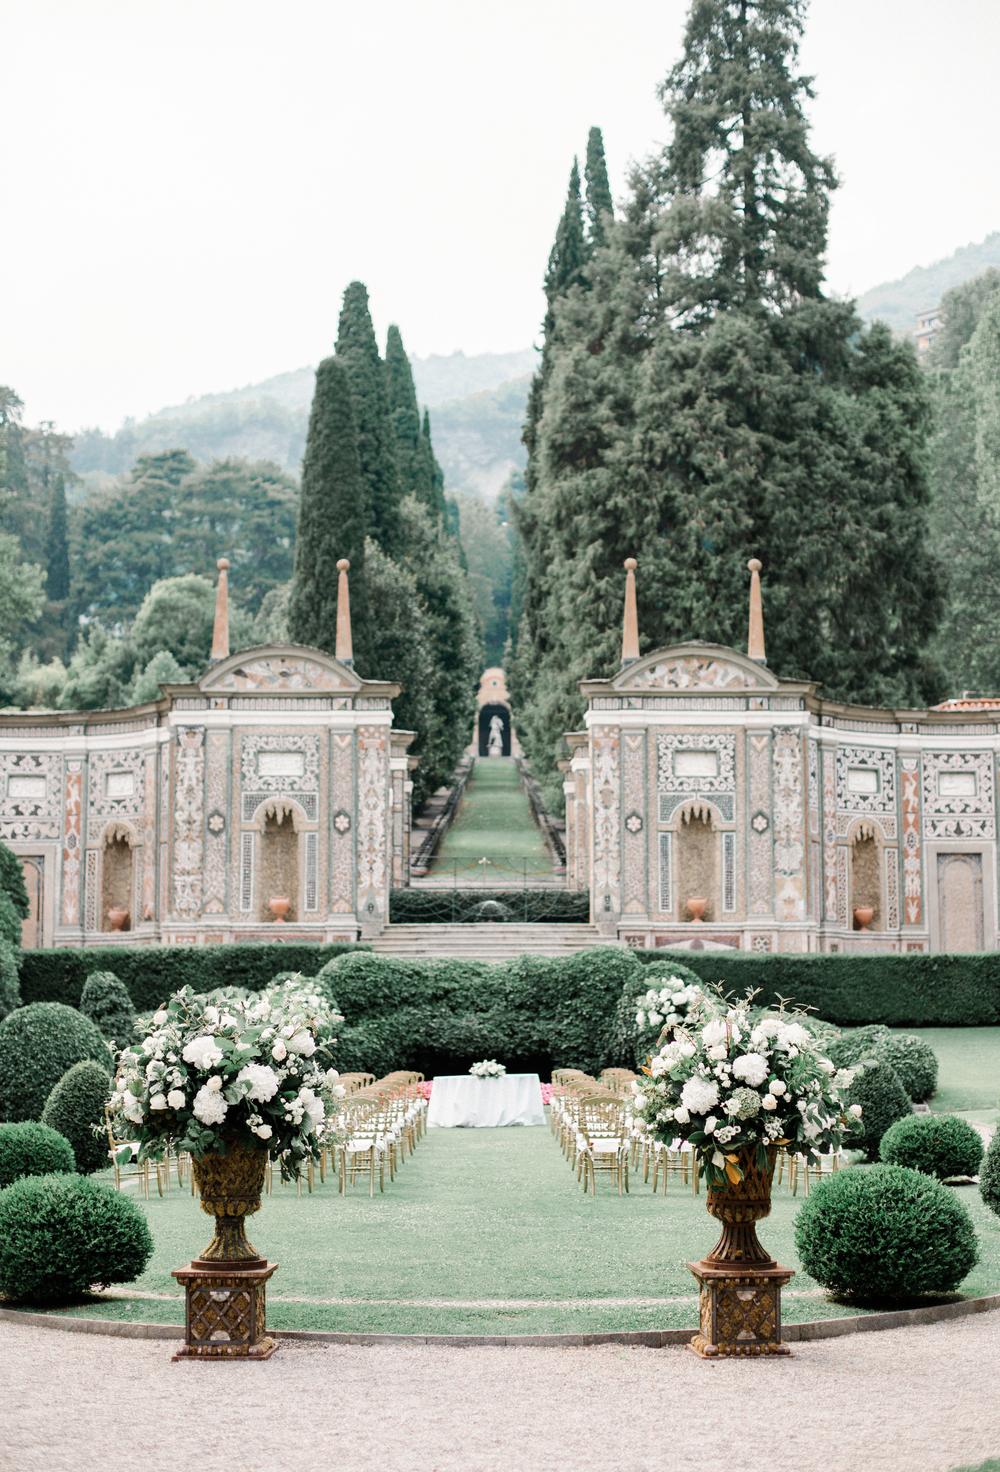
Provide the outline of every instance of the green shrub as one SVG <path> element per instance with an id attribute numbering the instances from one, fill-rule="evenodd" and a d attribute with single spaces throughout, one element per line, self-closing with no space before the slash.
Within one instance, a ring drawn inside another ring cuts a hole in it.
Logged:
<path id="1" fill-rule="evenodd" d="M 815 1280 L 835 1294 L 869 1302 L 904 1302 L 925 1294 L 952 1293 L 978 1261 L 977 1241 L 969 1212 L 952 1191 L 921 1173 L 890 1164 L 839 1171 L 814 1188 L 803 1204 L 795 1223 L 795 1241 L 802 1266 Z"/>
<path id="2" fill-rule="evenodd" d="M 829 1043 L 828 1056 L 840 1068 L 851 1067 L 863 1058 L 877 1057 L 881 1047 L 892 1035 L 885 1025 L 874 1025 L 852 1028 L 839 1034 Z"/>
<path id="3" fill-rule="evenodd" d="M 978 1132 L 965 1120 L 956 1116 L 914 1115 L 899 1120 L 886 1131 L 880 1143 L 880 1157 L 883 1162 L 910 1168 L 942 1180 L 978 1174 L 983 1152 L 983 1144 Z"/>
<path id="4" fill-rule="evenodd" d="M 86 977 L 96 970 L 111 970 L 124 984 L 137 1011 L 153 1011 L 171 994 L 188 984 L 201 993 L 232 984 L 257 992 L 268 986 L 280 970 L 298 971 L 312 977 L 330 958 L 361 948 L 349 943 L 274 942 L 201 946 L 123 946 L 25 951 L 21 967 L 21 991 L 25 1002 L 56 1001 L 78 1007 Z"/>
<path id="5" fill-rule="evenodd" d="M 54 1172 L 72 1172 L 75 1168 L 73 1150 L 68 1139 L 55 1129 L 39 1122 L 0 1123 L 0 1190 L 24 1176 L 48 1174 Z"/>
<path id="6" fill-rule="evenodd" d="M 856 1069 L 854 1079 L 848 1091 L 847 1102 L 851 1105 L 861 1105 L 862 1115 L 850 1138 L 851 1147 L 863 1151 L 869 1160 L 878 1160 L 881 1138 L 893 1123 L 901 1119 L 912 1117 L 911 1102 L 892 1066 L 880 1058 L 867 1058 L 852 1066 Z"/>
<path id="7" fill-rule="evenodd" d="M 106 1039 L 115 1042 L 120 1049 L 133 1039 L 136 1014 L 126 987 L 112 971 L 93 971 L 86 979 L 81 996 L 80 1011 L 94 1022 Z"/>
<path id="8" fill-rule="evenodd" d="M 10 1013 L 22 1005 L 18 971 L 17 952 L 7 943 L 0 941 L 0 1021 Z"/>
<path id="9" fill-rule="evenodd" d="M 0 841 L 0 890 L 9 897 L 20 920 L 26 919 L 31 911 L 21 861 L 6 844 Z"/>
<path id="10" fill-rule="evenodd" d="M 980 1169 L 979 1189 L 981 1197 L 987 1207 L 1000 1217 L 1000 1130 L 996 1130 L 988 1147 Z"/>
<path id="11" fill-rule="evenodd" d="M 108 1143 L 105 1128 L 104 1108 L 111 1091 L 111 1074 L 101 1063 L 87 1059 L 73 1065 L 56 1084 L 49 1096 L 42 1113 L 42 1124 L 60 1132 L 72 1146 L 76 1170 L 84 1175 L 108 1166 Z"/>
<path id="12" fill-rule="evenodd" d="M 21 946 L 22 920 L 16 909 L 12 900 L 6 892 L 0 889 L 0 940 L 13 949 Z"/>
<path id="13" fill-rule="evenodd" d="M 54 1086 L 73 1064 L 88 1058 L 107 1064 L 110 1060 L 108 1046 L 94 1023 L 75 1009 L 56 1003 L 35 1003 L 17 1009 L 0 1022 L 0 1120 L 38 1120 Z"/>
<path id="14" fill-rule="evenodd" d="M 919 1037 L 908 1034 L 891 1034 L 877 1046 L 877 1056 L 882 1057 L 894 1067 L 911 1100 L 915 1102 L 927 1102 L 936 1091 L 938 1076 L 938 1059 L 931 1045 Z"/>
<path id="15" fill-rule="evenodd" d="M 58 1304 L 81 1299 L 92 1287 L 132 1281 L 141 1274 L 153 1252 L 153 1243 L 144 1215 L 134 1201 L 106 1185 L 76 1175 L 50 1174 L 21 1180 L 0 1193 L 0 1293 L 17 1303 Z"/>
<path id="16" fill-rule="evenodd" d="M 760 989 L 759 1004 L 770 1008 L 778 1005 L 781 998 L 790 999 L 799 1007 L 809 1007 L 841 1026 L 876 1023 L 904 1027 L 1000 1025 L 1000 951 L 966 954 L 775 954 L 722 951 L 684 952 L 681 959 L 705 981 L 723 983 L 727 989 L 743 995 L 749 987 Z M 641 963 L 661 960 L 663 951 L 636 951 Z"/>
<path id="17" fill-rule="evenodd" d="M 479 889 L 455 889 L 427 890 L 407 888 L 392 891 L 390 895 L 390 923 L 478 923 L 485 920 L 497 920 L 518 923 L 587 923 L 591 917 L 589 892 L 553 889 L 547 890 L 494 891 Z M 484 905 L 498 907 L 500 912 L 481 913 Z"/>
<path id="18" fill-rule="evenodd" d="M 608 1066 L 638 1067 L 646 1059 L 654 1048 L 662 1026 L 645 1024 L 641 1029 L 637 1023 L 636 1016 L 640 1000 L 648 990 L 659 990 L 671 980 L 676 980 L 680 986 L 703 985 L 701 978 L 686 966 L 663 956 L 657 963 L 645 966 L 627 981 L 618 1000 L 610 1033 Z"/>

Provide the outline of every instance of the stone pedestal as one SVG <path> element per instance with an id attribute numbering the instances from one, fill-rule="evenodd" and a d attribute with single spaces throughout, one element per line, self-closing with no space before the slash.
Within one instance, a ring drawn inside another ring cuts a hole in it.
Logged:
<path id="1" fill-rule="evenodd" d="M 790 1351 L 781 1341 L 781 1290 L 795 1274 L 774 1262 L 752 1265 L 722 1264 L 705 1259 L 687 1264 L 699 1283 L 699 1331 L 689 1345 L 701 1358 L 789 1355 Z"/>
<path id="2" fill-rule="evenodd" d="M 172 1359 L 268 1359 L 278 1346 L 266 1333 L 265 1322 L 266 1284 L 279 1264 L 258 1259 L 256 1264 L 213 1262 L 195 1259 L 188 1267 L 174 1271 L 173 1275 L 185 1289 L 185 1345 Z"/>

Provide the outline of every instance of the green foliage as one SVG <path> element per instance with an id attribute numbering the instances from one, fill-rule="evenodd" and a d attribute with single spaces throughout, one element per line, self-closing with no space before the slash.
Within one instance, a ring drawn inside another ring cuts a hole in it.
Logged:
<path id="1" fill-rule="evenodd" d="M 862 1115 L 852 1131 L 850 1142 L 852 1148 L 863 1151 L 867 1160 L 878 1160 L 881 1141 L 887 1130 L 897 1121 L 912 1117 L 911 1102 L 896 1072 L 888 1062 L 876 1057 L 861 1059 L 855 1066 L 855 1076 L 847 1094 L 848 1105 L 861 1105 Z"/>
<path id="2" fill-rule="evenodd" d="M 433 457 L 429 438 L 422 434 L 421 420 L 411 368 L 398 327 L 390 324 L 387 336 L 385 364 L 388 406 L 401 496 L 413 495 L 425 505 L 435 519 L 442 518 L 444 509 L 434 472 Z"/>
<path id="3" fill-rule="evenodd" d="M 317 370 L 303 470 L 292 589 L 288 609 L 288 628 L 293 641 L 334 652 L 336 643 L 336 614 L 338 583 L 337 560 L 347 557 L 351 564 L 351 604 L 355 662 L 366 670 L 372 626 L 365 581 L 365 536 L 370 517 L 368 486 L 361 474 L 356 423 L 347 373 L 339 359 L 327 358 Z"/>
<path id="4" fill-rule="evenodd" d="M 161 699 L 163 685 L 184 683 L 189 678 L 172 653 L 166 649 L 160 649 L 136 675 L 129 694 L 129 702 L 136 705 Z"/>
<path id="5" fill-rule="evenodd" d="M 962 351 L 974 334 L 987 304 L 1000 285 L 1000 270 L 994 265 L 947 291 L 940 301 L 942 321 L 936 333 L 930 355 L 931 366 L 939 371 L 958 367 Z M 993 237 L 997 246 L 996 259 L 1000 265 L 1000 232 Z"/>
<path id="6" fill-rule="evenodd" d="M 518 923 L 585 923 L 589 921 L 589 897 L 588 893 L 563 890 L 490 891 L 485 889 L 454 889 L 436 890 L 406 888 L 390 891 L 390 923 L 475 923 L 481 905 L 496 902 L 508 911 L 510 921 Z"/>
<path id="7" fill-rule="evenodd" d="M 878 319 L 884 321 L 899 335 L 908 337 L 913 332 L 918 314 L 939 303 L 948 304 L 954 290 L 1000 265 L 1000 231 L 994 231 L 982 241 L 962 246 L 949 256 L 926 267 L 914 267 L 900 279 L 880 284 L 866 291 L 858 300 L 858 309 L 866 320 Z"/>
<path id="8" fill-rule="evenodd" d="M 0 1021 L 10 1013 L 22 1005 L 19 977 L 18 952 L 8 944 L 0 942 Z"/>
<path id="9" fill-rule="evenodd" d="M 313 976 L 328 960 L 358 948 L 348 943 L 273 942 L 206 946 L 119 946 L 36 950 L 25 953 L 22 970 L 22 988 L 26 1002 L 57 1002 L 78 1008 L 86 978 L 96 970 L 111 970 L 123 982 L 137 1011 L 152 1011 L 181 986 L 190 985 L 200 993 L 231 984 L 259 992 L 269 985 L 277 972 L 287 970 Z"/>
<path id="10" fill-rule="evenodd" d="M 910 1168 L 941 1180 L 973 1176 L 978 1173 L 983 1154 L 983 1145 L 979 1134 L 969 1122 L 959 1117 L 927 1114 L 900 1119 L 887 1130 L 880 1143 L 879 1156 L 882 1162 Z"/>
<path id="11" fill-rule="evenodd" d="M 190 574 L 160 580 L 146 593 L 132 626 L 132 640 L 137 660 L 143 668 L 160 651 L 169 650 L 181 666 L 191 672 L 202 672 L 207 665 L 211 646 L 215 601 L 215 587 L 207 577 Z"/>
<path id="12" fill-rule="evenodd" d="M 353 407 L 362 482 L 365 487 L 369 519 L 365 530 L 391 557 L 401 552 L 399 517 L 400 485 L 390 419 L 385 367 L 380 357 L 369 309 L 367 288 L 359 281 L 353 281 L 345 290 L 338 326 L 336 349 L 337 357 L 347 374 Z"/>
<path id="13" fill-rule="evenodd" d="M 74 1175 L 52 1174 L 20 1180 L 0 1194 L 0 1293 L 17 1303 L 55 1304 L 83 1299 L 92 1286 L 132 1281 L 142 1273 L 153 1252 L 153 1241 L 144 1216 L 137 1204 L 111 1187 Z"/>
<path id="14" fill-rule="evenodd" d="M 6 531 L 0 531 L 0 661 L 7 664 L 16 658 L 24 644 L 31 624 L 38 618 L 44 605 L 44 571 L 39 565 L 26 562 L 18 539 Z"/>
<path id="15" fill-rule="evenodd" d="M 0 841 L 0 890 L 8 896 L 20 918 L 24 919 L 28 917 L 30 909 L 29 901 L 20 860 L 7 845 Z"/>
<path id="16" fill-rule="evenodd" d="M 952 1191 L 919 1172 L 890 1164 L 838 1172 L 814 1188 L 803 1204 L 795 1225 L 795 1239 L 801 1264 L 812 1277 L 836 1295 L 864 1302 L 903 1303 L 925 1294 L 952 1293 L 979 1260 L 976 1238 L 969 1212 Z"/>
<path id="17" fill-rule="evenodd" d="M 890 1029 L 881 1023 L 853 1028 L 837 1037 L 830 1045 L 827 1056 L 840 1068 L 851 1067 L 863 1058 L 877 1056 L 881 1047 L 891 1036 Z"/>
<path id="18" fill-rule="evenodd" d="M 88 975 L 84 984 L 79 1005 L 80 1011 L 97 1025 L 105 1039 L 115 1042 L 120 1049 L 133 1039 L 135 1020 L 135 1012 L 128 990 L 115 973 L 109 970 L 95 970 Z"/>
<path id="19" fill-rule="evenodd" d="M 591 127 L 588 136 L 585 169 L 588 240 L 591 250 L 605 243 L 609 217 L 613 219 L 614 209 L 605 156 L 602 131 L 597 127 Z"/>
<path id="20" fill-rule="evenodd" d="M 71 1067 L 55 1085 L 46 1102 L 42 1114 L 42 1125 L 57 1131 L 69 1141 L 75 1161 L 75 1169 L 82 1174 L 88 1174 L 108 1166 L 108 1148 L 104 1112 L 112 1087 L 110 1071 L 103 1065 L 93 1060 L 84 1060 Z M 53 1165 L 48 1169 L 55 1170 L 66 1168 Z"/>
<path id="21" fill-rule="evenodd" d="M 393 725 L 398 729 L 415 731 L 413 752 L 420 755 L 433 742 L 436 731 L 433 693 L 435 677 L 430 630 L 425 606 L 420 598 L 415 577 L 409 568 L 391 559 L 375 541 L 369 540 L 366 546 L 366 581 L 371 608 L 379 611 L 367 633 L 365 671 L 371 678 L 392 679 L 402 686 L 401 694 L 393 702 Z M 414 774 L 414 801 L 420 803 L 431 770 L 422 764 Z"/>
<path id="22" fill-rule="evenodd" d="M 62 602 L 68 599 L 70 591 L 70 573 L 65 475 L 59 472 L 55 478 L 49 506 L 46 546 L 47 567 L 46 578 L 46 591 L 49 601 Z"/>
<path id="23" fill-rule="evenodd" d="M 94 1023 L 73 1008 L 56 1002 L 38 1002 L 15 1009 L 0 1024 L 0 1121 L 39 1120 L 47 1099 L 56 1083 L 72 1065 L 86 1058 L 106 1063 L 110 1057 L 107 1045 Z"/>
<path id="24" fill-rule="evenodd" d="M 996 1130 L 988 1147 L 980 1169 L 979 1190 L 983 1201 L 991 1211 L 1000 1217 L 1000 1130 Z"/>
<path id="25" fill-rule="evenodd" d="M 893 1066 L 909 1096 L 914 1102 L 923 1103 L 930 1099 L 936 1091 L 938 1074 L 938 1060 L 933 1048 L 921 1038 L 911 1035 L 891 1034 L 877 1049 L 877 1056 L 882 1057 Z"/>
<path id="26" fill-rule="evenodd" d="M 510 620 L 513 573 L 513 535 L 510 523 L 510 511 L 504 496 L 496 505 L 489 505 L 478 496 L 465 495 L 455 499 L 459 515 L 460 541 L 465 560 L 471 595 L 483 637 L 486 667 L 502 664 Z"/>
<path id="27" fill-rule="evenodd" d="M 783 997 L 842 1026 L 879 1023 L 892 1027 L 975 1026 L 1000 1024 L 1000 955 L 994 952 L 967 954 L 844 955 L 755 955 L 747 953 L 684 953 L 683 962 L 707 981 L 721 981 L 741 995 L 749 988 L 760 989 L 760 1005 L 776 1006 Z M 661 952 L 636 952 L 641 962 L 650 963 L 661 958 Z"/>
<path id="28" fill-rule="evenodd" d="M 21 939 L 22 921 L 13 901 L 7 892 L 0 890 L 0 940 L 6 947 L 15 948 L 20 947 Z"/>
<path id="29" fill-rule="evenodd" d="M 32 1122 L 0 1123 L 0 1190 L 22 1177 L 48 1174 L 54 1172 L 72 1172 L 75 1168 L 73 1149 L 68 1139 L 60 1132 L 45 1123 Z"/>
<path id="30" fill-rule="evenodd" d="M 19 661 L 16 678 L 12 690 L 12 704 L 21 709 L 56 709 L 67 678 L 67 672 L 62 660 L 56 657 L 42 664 L 31 650 L 26 650 Z"/>

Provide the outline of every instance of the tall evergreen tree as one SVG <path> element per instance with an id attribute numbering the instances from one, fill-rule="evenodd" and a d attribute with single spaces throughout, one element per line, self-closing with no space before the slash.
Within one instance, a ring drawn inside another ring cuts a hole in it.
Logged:
<path id="1" fill-rule="evenodd" d="M 61 472 L 56 475 L 52 490 L 48 516 L 47 547 L 47 582 L 46 587 L 48 599 L 54 602 L 62 602 L 68 599 L 70 590 L 70 571 L 67 526 L 67 510 L 65 477 Z"/>
<path id="2" fill-rule="evenodd" d="M 390 418 L 385 366 L 380 357 L 369 308 L 367 290 L 363 283 L 354 280 L 346 289 L 339 320 L 336 353 L 348 376 L 356 425 L 359 460 L 367 495 L 370 535 L 391 555 L 398 549 L 400 533 L 399 519 L 400 487 Z"/>
<path id="3" fill-rule="evenodd" d="M 345 556 L 351 561 L 351 604 L 355 662 L 361 670 L 368 670 L 372 631 L 365 576 L 365 540 L 369 517 L 367 486 L 361 471 L 357 432 L 348 373 L 337 358 L 327 358 L 318 367 L 303 467 L 292 590 L 288 614 L 289 635 L 294 641 L 334 652 L 338 582 L 337 561 Z"/>
<path id="4" fill-rule="evenodd" d="M 425 408 L 423 413 L 421 435 L 421 453 L 427 464 L 432 484 L 431 508 L 448 521 L 448 514 L 444 486 L 444 473 L 434 453 L 432 441 L 429 411 Z M 455 528 L 448 523 L 452 531 L 457 533 Z"/>
<path id="5" fill-rule="evenodd" d="M 586 204 L 588 242 L 591 249 L 597 248 L 606 242 L 608 220 L 613 219 L 614 211 L 601 128 L 594 126 L 589 130 L 585 166 Z"/>
<path id="6" fill-rule="evenodd" d="M 429 439 L 424 437 L 411 367 L 397 326 L 391 324 L 388 330 L 385 362 L 389 411 L 395 445 L 395 456 L 402 496 L 413 495 L 438 514 L 440 510 L 436 503 L 437 495 Z"/>

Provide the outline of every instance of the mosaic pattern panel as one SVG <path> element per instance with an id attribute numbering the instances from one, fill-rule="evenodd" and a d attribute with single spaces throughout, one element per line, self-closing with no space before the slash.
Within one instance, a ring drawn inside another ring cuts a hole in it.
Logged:
<path id="1" fill-rule="evenodd" d="M 838 836 L 845 837 L 854 818 L 859 815 L 877 815 L 885 837 L 890 840 L 896 839 L 896 804 L 895 753 L 885 748 L 853 746 L 840 746 L 836 754 L 836 804 L 838 815 Z"/>
<path id="2" fill-rule="evenodd" d="M 593 828 L 593 868 L 596 906 L 602 913 L 621 913 L 621 832 L 620 789 L 621 733 L 618 727 L 595 727 L 592 740 Z"/>
<path id="3" fill-rule="evenodd" d="M 827 923 L 836 924 L 841 913 L 838 893 L 838 853 L 836 815 L 836 752 L 825 748 L 822 753 L 823 788 L 824 892 L 824 917 Z"/>
<path id="4" fill-rule="evenodd" d="M 90 841 L 95 841 L 106 824 L 120 818 L 137 820 L 141 818 L 145 805 L 145 757 L 141 751 L 92 751 L 88 761 L 88 832 Z"/>
<path id="5" fill-rule="evenodd" d="M 0 838 L 17 840 L 30 839 L 57 839 L 61 838 L 61 758 L 56 754 L 2 753 L 0 757 Z"/>
<path id="6" fill-rule="evenodd" d="M 227 731 L 210 731 L 207 736 L 206 751 L 204 859 L 204 882 L 203 911 L 206 915 L 219 916 L 227 913 L 226 890 L 228 845 L 229 775 L 230 736 Z"/>
<path id="7" fill-rule="evenodd" d="M 355 839 L 351 814 L 354 810 L 353 738 L 351 734 L 333 732 L 331 736 L 330 779 L 330 795 L 328 806 L 332 814 L 330 821 L 330 909 L 333 914 L 350 913 L 354 908 L 354 847 Z"/>
<path id="8" fill-rule="evenodd" d="M 179 917 L 195 918 L 202 912 L 204 796 L 204 727 L 181 728 L 177 732 L 174 804 L 173 880 L 174 910 Z"/>
<path id="9" fill-rule="evenodd" d="M 916 756 L 902 757 L 900 779 L 901 785 L 903 892 L 904 922 L 908 925 L 919 926 L 922 922 L 923 914 L 920 763 Z"/>
<path id="10" fill-rule="evenodd" d="M 79 926 L 81 918 L 82 797 L 83 783 L 83 759 L 71 758 L 66 761 L 64 785 L 64 819 L 62 843 L 62 923 L 67 926 Z"/>
<path id="11" fill-rule="evenodd" d="M 156 817 L 157 809 L 157 750 L 145 752 L 143 767 L 143 802 L 141 830 L 143 847 L 142 858 L 141 899 L 140 917 L 145 921 L 155 918 L 156 896 L 157 849 L 156 841 L 157 827 Z"/>
<path id="12" fill-rule="evenodd" d="M 295 796 L 308 821 L 317 822 L 320 781 L 320 737 L 314 733 L 290 733 L 286 734 L 244 734 L 241 740 L 240 752 L 241 811 L 244 823 L 250 821 L 265 798 L 281 793 Z"/>
<path id="13" fill-rule="evenodd" d="M 673 905 L 672 858 L 672 846 L 673 834 L 669 832 L 659 834 L 659 910 L 666 914 L 672 914 Z"/>
<path id="14" fill-rule="evenodd" d="M 775 733 L 773 748 L 773 787 L 775 899 L 775 915 L 780 920 L 794 922 L 805 918 L 805 860 L 802 747 L 799 735 L 796 731 L 780 730 Z"/>
<path id="15" fill-rule="evenodd" d="M 992 752 L 955 752 L 924 752 L 922 765 L 924 813 L 928 839 L 992 839 L 995 835 L 994 791 L 994 765 Z"/>
<path id="16" fill-rule="evenodd" d="M 771 915 L 773 902 L 772 867 L 772 838 L 770 817 L 771 791 L 770 735 L 766 733 L 754 733 L 747 736 L 747 782 L 749 814 L 748 855 L 748 909 L 751 916 Z"/>
<path id="17" fill-rule="evenodd" d="M 688 655 L 657 662 L 628 679 L 627 684 L 637 689 L 664 690 L 706 689 L 715 690 L 769 688 L 773 682 L 736 664 L 716 658 Z"/>
<path id="18" fill-rule="evenodd" d="M 645 735 L 641 732 L 625 732 L 624 736 L 623 759 L 624 808 L 626 815 L 622 837 L 623 851 L 623 870 L 624 912 L 628 914 L 645 914 L 648 904 L 646 874 L 646 855 L 642 816 L 645 810 Z"/>
<path id="19" fill-rule="evenodd" d="M 389 797 L 388 770 L 388 730 L 382 727 L 360 727 L 358 731 L 358 817 L 359 825 L 358 858 L 358 885 L 360 907 L 370 915 L 383 913 L 385 904 L 387 849 L 387 833 L 386 814 Z"/>

